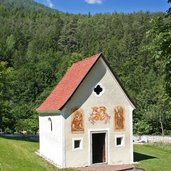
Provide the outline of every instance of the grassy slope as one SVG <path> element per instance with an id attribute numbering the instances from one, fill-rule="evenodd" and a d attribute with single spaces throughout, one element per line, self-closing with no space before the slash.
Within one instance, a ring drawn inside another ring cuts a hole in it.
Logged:
<path id="1" fill-rule="evenodd" d="M 22 140 L 17 140 L 7 139 L 0 137 L 0 171 L 57 171 L 58 169 L 48 163 L 36 155 L 35 152 L 38 148 L 38 142 L 33 142 Z M 69 168 L 68 171 L 70 170 L 71 171 Z"/>
<path id="2" fill-rule="evenodd" d="M 9 140 L 4 138 L 0 138 L 0 156 L 1 170 L 6 171 L 13 171 L 18 170 L 22 171 L 31 170 L 37 171 L 56 170 L 51 166 L 49 165 L 38 157 L 36 155 L 34 152 L 38 149 L 38 143 L 34 142 L 25 141 L 17 140 Z"/>
<path id="3" fill-rule="evenodd" d="M 139 161 L 140 162 L 138 166 L 143 168 L 147 171 L 170 171 L 171 169 L 171 144 L 157 144 L 155 145 L 134 145 L 134 151 L 136 152 L 134 157 L 135 159 L 135 161 Z"/>

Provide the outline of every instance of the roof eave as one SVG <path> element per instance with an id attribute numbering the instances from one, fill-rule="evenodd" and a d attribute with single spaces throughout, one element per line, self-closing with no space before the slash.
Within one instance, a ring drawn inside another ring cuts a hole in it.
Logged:
<path id="1" fill-rule="evenodd" d="M 38 115 L 49 114 L 55 114 L 60 115 L 61 114 L 61 110 L 56 109 L 58 110 L 37 110 L 39 109 L 35 110 L 40 114 Z"/>

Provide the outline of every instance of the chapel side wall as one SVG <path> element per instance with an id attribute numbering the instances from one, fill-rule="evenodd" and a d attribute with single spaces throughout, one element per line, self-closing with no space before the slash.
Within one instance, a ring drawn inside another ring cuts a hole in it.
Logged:
<path id="1" fill-rule="evenodd" d="M 64 120 L 62 115 L 50 115 L 46 116 L 40 115 L 39 118 L 39 129 L 40 147 L 40 153 L 42 156 L 56 164 L 59 167 L 64 167 L 64 163 L 63 159 L 64 155 L 64 151 L 63 134 L 63 124 Z M 49 120 L 49 118 L 51 118 L 52 124 L 52 132 L 51 129 L 51 124 Z"/>
<path id="2" fill-rule="evenodd" d="M 108 154 L 107 156 L 108 164 L 125 164 L 132 163 L 132 128 L 132 110 L 133 108 L 130 103 L 123 91 L 118 84 L 115 78 L 113 78 L 112 73 L 106 68 L 105 64 L 101 58 L 90 72 L 67 104 L 62 111 L 65 113 L 65 136 L 66 142 L 65 146 L 66 152 L 66 167 L 72 167 L 85 166 L 90 165 L 90 129 L 95 131 L 100 130 L 107 130 L 108 136 Z M 71 133 L 71 124 L 72 120 L 71 109 L 78 106 L 80 106 L 84 114 L 84 131 L 78 133 Z M 104 121 L 98 121 L 93 125 L 89 120 L 90 115 L 92 112 L 92 107 L 98 107 L 100 106 L 105 106 L 107 110 L 106 109 L 106 113 L 110 116 L 110 122 L 105 124 Z M 114 130 L 114 108 L 119 105 L 123 107 L 125 111 L 125 126 L 124 130 L 118 131 Z M 71 140 L 75 138 L 83 138 L 83 148 L 79 150 L 73 150 L 73 145 Z M 115 147 L 115 136 L 124 134 L 124 140 L 125 144 L 121 147 Z M 105 90 L 103 94 L 99 97 L 93 92 L 94 87 L 99 82 Z"/>

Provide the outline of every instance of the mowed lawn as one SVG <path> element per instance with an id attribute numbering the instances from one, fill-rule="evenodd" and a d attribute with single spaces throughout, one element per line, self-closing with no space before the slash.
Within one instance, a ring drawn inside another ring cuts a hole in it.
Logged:
<path id="1" fill-rule="evenodd" d="M 171 171 L 171 144 L 160 143 L 156 143 L 152 145 L 134 145 L 134 160 L 139 162 L 140 163 L 136 166 L 143 168 L 147 171 Z"/>
<path id="2" fill-rule="evenodd" d="M 23 140 L 21 138 L 17 140 L 12 139 L 8 139 L 1 137 L 0 138 L 0 171 L 59 171 L 58 169 L 41 158 L 35 154 L 35 151 L 39 148 L 39 144 L 38 142 Z M 69 169 L 60 169 L 63 171 L 73 171 L 75 170 Z"/>
<path id="3" fill-rule="evenodd" d="M 63 169 L 59 170 L 55 167 L 44 160 L 35 154 L 35 152 L 38 148 L 39 146 L 38 142 L 30 141 L 28 141 L 24 139 L 9 139 L 1 137 L 0 138 L 0 171 L 75 171 L 72 169 Z M 140 163 L 136 166 L 143 168 L 147 171 L 170 171 L 171 169 L 171 144 L 156 144 L 152 145 L 134 145 L 134 155 L 135 161 L 137 161 Z"/>

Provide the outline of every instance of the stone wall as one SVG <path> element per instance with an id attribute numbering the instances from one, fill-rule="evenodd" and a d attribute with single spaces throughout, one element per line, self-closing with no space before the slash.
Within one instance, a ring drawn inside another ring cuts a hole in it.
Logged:
<path id="1" fill-rule="evenodd" d="M 137 136 L 139 135 L 134 135 L 133 138 L 133 142 L 136 143 L 149 143 L 160 142 L 171 143 L 171 136 L 157 136 L 149 135 L 145 135 Z"/>

